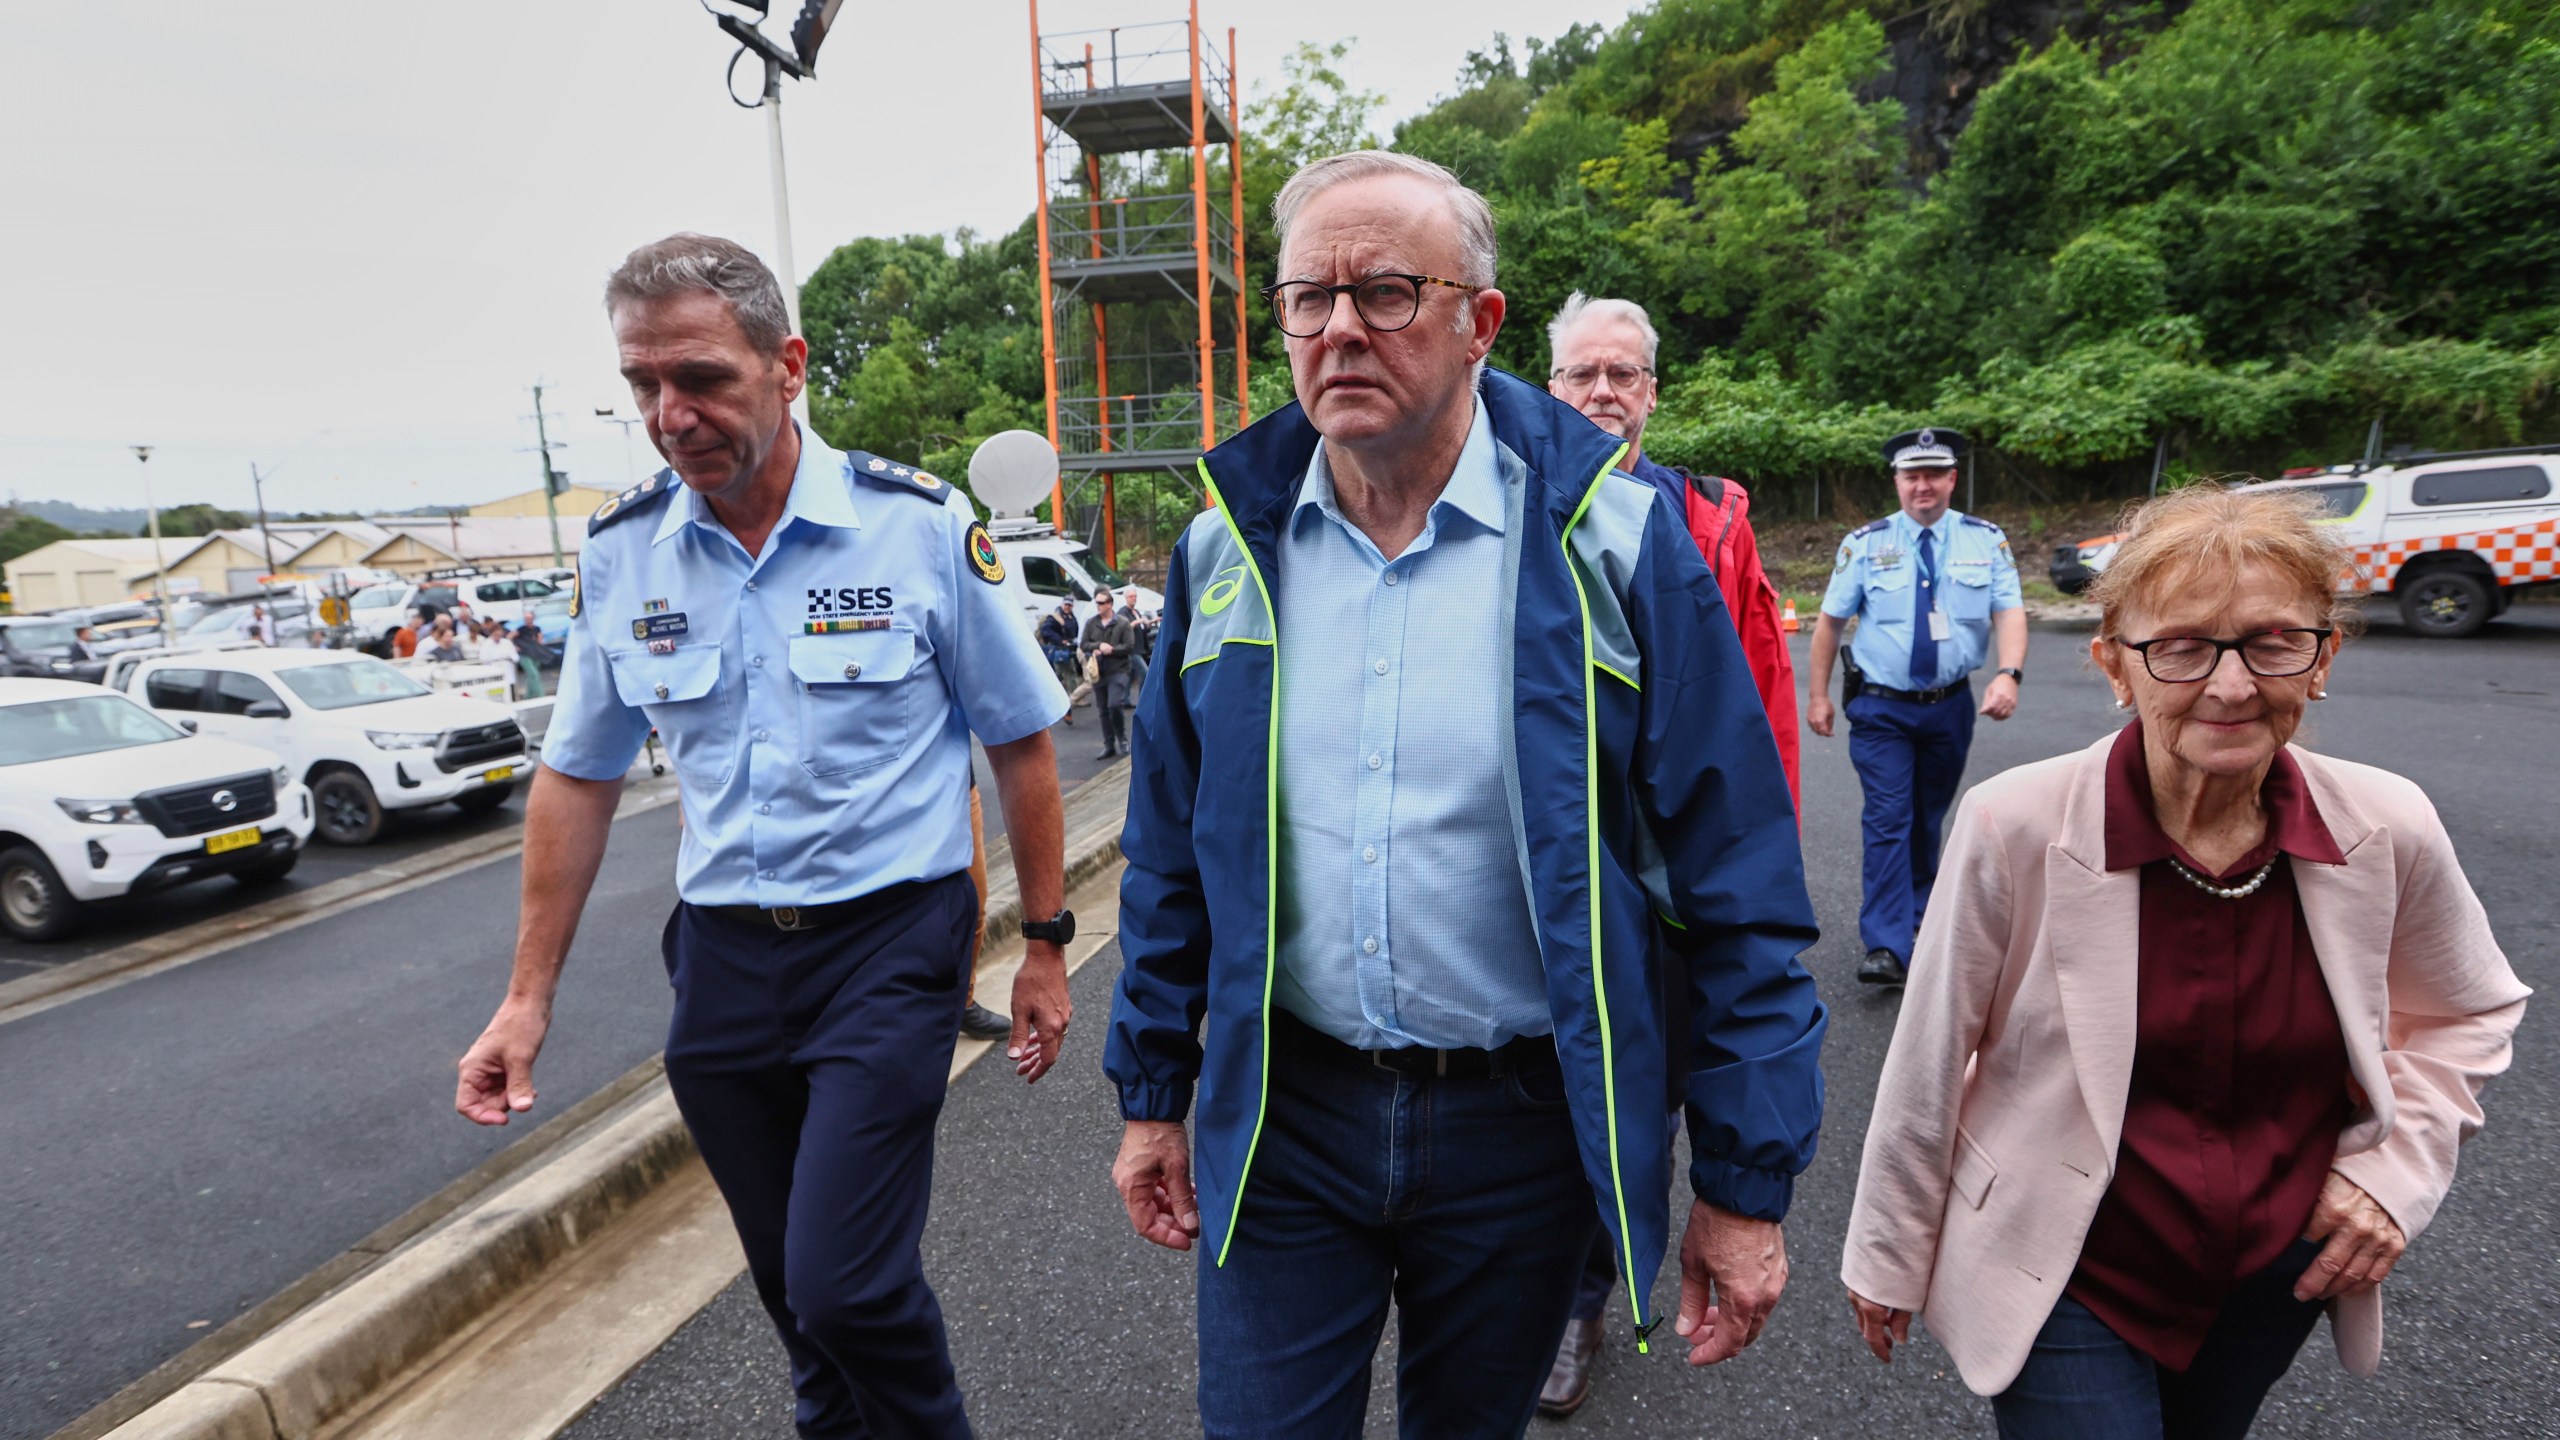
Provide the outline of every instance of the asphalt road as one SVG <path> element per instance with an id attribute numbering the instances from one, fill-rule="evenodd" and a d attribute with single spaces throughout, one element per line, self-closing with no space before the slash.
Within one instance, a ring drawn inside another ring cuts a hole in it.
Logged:
<path id="1" fill-rule="evenodd" d="M 92 907 L 89 925 L 63 940 L 37 945 L 0 937 L 0 983 L 106 951 L 127 943 L 230 913 L 297 890 L 313 887 L 483 833 L 517 828 L 523 821 L 522 787 L 516 797 L 494 812 L 471 816 L 448 804 L 390 813 L 384 837 L 370 846 L 348 848 L 316 841 L 307 846 L 292 875 L 279 884 L 252 888 L 222 877 L 142 897 L 102 901 Z M 1098 732 L 1089 708 L 1077 710 L 1078 725 L 1054 727 L 1062 786 L 1070 790 L 1100 769 Z M 991 837 L 1003 833 L 1001 806 L 988 805 L 985 816 Z M 992 776 L 980 751 L 975 757 L 981 783 L 992 794 Z M 642 765 L 634 776 L 648 774 Z"/>
<path id="2" fill-rule="evenodd" d="M 988 1436 L 1171 1436 L 1196 1433 L 1190 1259 L 1151 1249 L 1132 1237 L 1105 1177 L 1119 1131 L 1096 1043 L 1118 957 L 1103 951 L 1076 978 L 1083 1044 L 1051 1078 L 1026 1094 L 1000 1067 L 976 1067 L 954 1087 L 944 1119 L 928 1253 L 977 1429 Z M 1805 842 L 1825 937 L 1808 960 L 1835 1012 L 1825 1064 L 1831 1085 L 1826 1147 L 1800 1185 L 1789 1225 L 1795 1285 L 1755 1349 L 1718 1371 L 1694 1374 L 1667 1348 L 1639 1356 L 1621 1327 L 1604 1357 L 1593 1401 L 1569 1423 L 1537 1422 L 1532 1435 L 1855 1437 L 1861 1440 L 1990 1435 L 1989 1414 L 1925 1338 L 1883 1369 L 1857 1344 L 1835 1276 L 1857 1152 L 1898 1000 L 1856 986 L 1857 792 L 1842 741 L 1807 741 Z M 2560 1015 L 2548 998 L 2527 1013 L 2513 1070 L 2487 1092 L 2488 1129 L 2468 1150 L 2449 1202 L 2388 1284 L 2389 1354 L 2377 1380 L 2355 1381 L 2336 1364 L 2322 1330 L 2270 1399 L 2259 1436 L 2373 1440 L 2560 1435 L 2560 1341 L 2548 1319 L 2560 1286 L 2552 1239 L 2560 1225 Z M 2347 651 L 2303 744 L 2409 774 L 2436 800 L 2510 959 L 2547 998 L 2560 983 L 2560 843 L 2554 840 L 2552 762 L 2560 746 L 2560 606 L 2532 605 L 2470 642 L 2415 641 L 2378 613 L 2373 634 Z M 782 1352 L 743 1282 L 704 1311 L 567 1433 L 576 1440 L 711 1436 L 781 1440 L 793 1433 Z M 2087 744 L 2119 722 L 2086 657 L 2086 632 L 2038 629 L 2021 716 L 1980 727 L 1971 770 L 1976 777 Z M 1369 1434 L 1393 1434 L 1392 1406 L 1375 1392 Z M 1677 1282 L 1666 1268 L 1655 1300 L 1675 1303 Z"/>

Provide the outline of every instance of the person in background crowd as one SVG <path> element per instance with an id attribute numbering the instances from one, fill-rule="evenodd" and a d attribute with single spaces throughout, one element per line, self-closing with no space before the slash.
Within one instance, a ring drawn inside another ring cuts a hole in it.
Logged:
<path id="1" fill-rule="evenodd" d="M 453 618 L 447 615 L 439 615 L 433 620 L 430 635 L 421 648 L 429 659 L 441 663 L 459 662 L 465 658 L 463 643 Z"/>
<path id="2" fill-rule="evenodd" d="M 1133 654 L 1131 692 L 1133 707 L 1140 699 L 1150 669 L 1160 625 L 1160 616 L 1142 611 L 1139 604 L 1139 593 L 1136 586 L 1130 585 L 1120 592 L 1122 611 L 1132 627 L 1136 642 Z"/>
<path id="3" fill-rule="evenodd" d="M 2528 992 L 2511 971 L 2429 799 L 2405 778 L 2289 745 L 2310 704 L 2326 699 L 2340 642 L 2358 616 L 2332 589 L 2346 562 L 2304 496 L 2206 486 L 2144 505 L 2093 593 L 2103 613 L 2090 653 L 2131 721 L 2086 750 L 2012 770 L 1977 786 L 1956 812 L 1940 897 L 1927 916 L 1867 1136 L 1841 1272 L 1861 1334 L 1884 1361 L 1918 1313 L 1994 1411 L 2003 1440 L 2202 1440 L 2241 1436 L 2325 1308 L 2341 1360 L 2362 1375 L 2380 1363 L 2382 1282 L 2446 1197 L 2461 1145 L 2482 1126 L 2481 1088 L 2505 1067 Z"/>
<path id="4" fill-rule="evenodd" d="M 71 642 L 67 648 L 67 659 L 74 663 L 94 661 L 97 657 L 94 647 L 96 638 L 94 628 L 84 623 L 77 627 Z"/>
<path id="5" fill-rule="evenodd" d="M 1797 955 L 1816 938 L 1791 803 L 1764 713 L 1748 686 L 1683 682 L 1745 668 L 1700 554 L 1649 486 L 1611 468 L 1621 446 L 1541 389 L 1481 366 L 1503 320 L 1491 207 L 1441 166 L 1407 155 L 1365 150 L 1311 162 L 1278 192 L 1279 282 L 1264 292 L 1286 341 L 1297 399 L 1203 457 L 1212 500 L 1169 557 L 1160 659 L 1169 683 L 1147 688 L 1131 772 L 1118 989 L 1105 1061 L 1127 1125 L 1113 1175 L 1136 1232 L 1154 1244 L 1200 1252 L 1196 1286 L 1201 1428 L 1221 1440 L 1357 1435 L 1389 1306 L 1398 1316 L 1397 1410 L 1405 1434 L 1495 1440 L 1527 1429 L 1595 1228 L 1607 1226 L 1641 1335 L 1659 1322 L 1649 1293 L 1670 1233 L 1669 1094 L 1686 1100 L 1692 1149 L 1677 1331 L 1693 1364 L 1729 1359 L 1757 1338 L 1785 1283 L 1783 1216 L 1819 1133 L 1824 1010 Z"/>
<path id="6" fill-rule="evenodd" d="M 1765 574 L 1748 516 L 1749 494 L 1731 480 L 1697 476 L 1653 460 L 1642 452 L 1646 423 L 1658 404 L 1657 336 L 1643 307 L 1625 299 L 1590 298 L 1577 290 L 1547 326 L 1552 361 L 1548 390 L 1628 446 L 1619 466 L 1661 493 L 1707 562 L 1745 655 L 1791 794 L 1800 801 L 1795 673 L 1781 619 L 1779 596 Z M 1604 1318 L 1618 1268 L 1603 1234 L 1591 1247 L 1562 1341 L 1539 1399 L 1540 1412 L 1554 1419 L 1569 1416 L 1584 1405 L 1605 1335 Z M 1676 1112 L 1666 1119 L 1676 1129 Z"/>
<path id="7" fill-rule="evenodd" d="M 1083 681 L 1077 657 L 1077 630 L 1072 599 L 1061 599 L 1055 609 L 1043 616 L 1037 628 L 1037 643 L 1064 687 L 1072 691 L 1065 721 L 1070 726 L 1074 725 L 1073 708 L 1090 691 Z"/>
<path id="8" fill-rule="evenodd" d="M 273 646 L 275 642 L 275 625 L 265 605 L 253 603 L 249 628 L 252 638 L 262 645 Z"/>
<path id="9" fill-rule="evenodd" d="M 394 658 L 405 659 L 414 657 L 419 647 L 421 633 L 426 623 L 420 611 L 412 609 L 405 615 L 403 624 L 391 632 L 390 645 Z"/>
<path id="10" fill-rule="evenodd" d="M 1126 616 L 1116 612 L 1113 593 L 1106 588 L 1095 592 L 1096 613 L 1085 625 L 1082 640 L 1084 654 L 1098 664 L 1099 675 L 1093 698 L 1101 720 L 1104 748 L 1095 758 L 1107 759 L 1128 751 L 1128 715 L 1133 702 L 1132 690 L 1137 641 L 1135 630 Z"/>
<path id="11" fill-rule="evenodd" d="M 1807 723 L 1817 736 L 1832 736 L 1835 711 L 1827 689 L 1848 619 L 1858 617 L 1842 704 L 1851 724 L 1850 757 L 1863 789 L 1863 831 L 1860 983 L 1901 985 L 1938 867 L 1944 819 L 1961 783 L 1977 713 L 1969 677 L 1997 647 L 1998 671 L 1983 693 L 1978 712 L 2000 722 L 2015 712 L 2023 674 L 2028 629 L 2014 555 L 1998 525 L 1951 509 L 1965 438 L 1951 429 L 1925 428 L 1893 436 L 1882 447 L 1902 505 L 1896 514 L 1861 527 L 1844 539 L 1813 630 Z"/>

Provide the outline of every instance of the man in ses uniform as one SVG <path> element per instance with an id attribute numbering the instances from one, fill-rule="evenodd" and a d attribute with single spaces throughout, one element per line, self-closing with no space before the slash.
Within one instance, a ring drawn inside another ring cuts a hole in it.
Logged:
<path id="1" fill-rule="evenodd" d="M 1850 755 L 1864 792 L 1860 939 L 1868 951 L 1857 976 L 1865 984 L 1901 984 L 1937 868 L 1944 817 L 1960 785 L 1976 714 L 1969 676 L 1983 665 L 1996 639 L 1999 669 L 1983 694 L 1978 713 L 2003 721 L 2015 711 L 2028 639 L 2015 558 L 1999 526 L 1950 509 L 1966 439 L 1951 429 L 1925 428 L 1894 436 L 1883 445 L 1902 508 L 1851 533 L 1838 553 L 1811 642 L 1808 725 L 1818 736 L 1832 736 L 1835 712 L 1827 691 L 1846 620 L 1862 620 L 1852 643 L 1842 705 L 1851 724 Z"/>
<path id="2" fill-rule="evenodd" d="M 969 1435 L 936 1299 L 920 1270 L 934 1132 L 965 992 L 977 901 L 970 879 L 969 733 L 985 743 L 1008 822 L 1027 915 L 1027 956 L 1012 994 L 1011 1058 L 1030 1081 L 1054 1065 L 1068 1020 L 1060 797 L 1049 730 L 1065 699 L 1002 584 L 1003 565 L 985 531 L 942 480 L 885 459 L 833 451 L 791 418 L 807 359 L 770 271 L 733 242 L 682 233 L 633 252 L 605 289 L 624 377 L 669 468 L 597 510 L 585 543 L 562 689 L 526 814 L 522 919 L 508 996 L 460 1063 L 457 1109 L 490 1126 L 533 1106 L 532 1068 L 579 915 L 604 855 L 622 777 L 653 725 L 668 745 L 681 785 L 684 829 L 662 952 L 676 994 L 664 1060 L 672 1092 L 733 1216 L 760 1295 L 788 1349 L 804 1437 Z"/>

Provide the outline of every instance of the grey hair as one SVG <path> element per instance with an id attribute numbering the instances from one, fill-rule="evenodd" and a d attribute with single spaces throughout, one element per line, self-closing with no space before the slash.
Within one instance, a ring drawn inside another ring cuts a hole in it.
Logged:
<path id="1" fill-rule="evenodd" d="M 1297 217 L 1316 195 L 1340 183 L 1386 175 L 1405 175 L 1433 182 L 1445 189 L 1462 248 L 1461 273 L 1450 278 L 1488 287 L 1496 282 L 1498 253 L 1494 218 L 1487 200 L 1445 167 L 1420 157 L 1376 149 L 1364 149 L 1322 157 L 1303 166 L 1284 184 L 1273 201 L 1274 226 L 1283 252 Z"/>
<path id="2" fill-rule="evenodd" d="M 1551 364 L 1564 339 L 1576 325 L 1587 319 L 1616 319 L 1633 325 L 1642 337 L 1645 364 L 1649 367 L 1655 364 L 1658 350 L 1658 336 L 1644 307 L 1633 301 L 1616 298 L 1596 298 L 1575 290 L 1547 326 Z"/>
<path id="3" fill-rule="evenodd" d="M 765 355 L 777 354 L 793 329 L 780 287 L 772 271 L 746 247 L 725 238 L 681 231 L 632 251 L 607 279 L 604 300 L 609 317 L 622 302 L 655 300 L 692 292 L 709 292 L 727 301 L 748 342 Z"/>

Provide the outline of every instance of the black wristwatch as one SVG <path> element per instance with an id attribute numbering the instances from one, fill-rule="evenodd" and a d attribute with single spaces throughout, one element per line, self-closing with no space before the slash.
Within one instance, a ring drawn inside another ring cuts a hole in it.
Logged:
<path id="1" fill-rule="evenodd" d="M 2007 676 L 2023 686 L 2024 673 L 2022 668 L 2014 667 L 2000 667 L 1995 673 L 2000 676 Z"/>
<path id="2" fill-rule="evenodd" d="M 1046 921 L 1024 921 L 1020 927 L 1020 932 L 1026 940 L 1050 941 L 1063 946 L 1073 938 L 1075 931 L 1075 920 L 1072 910 L 1062 909 L 1051 919 Z"/>

